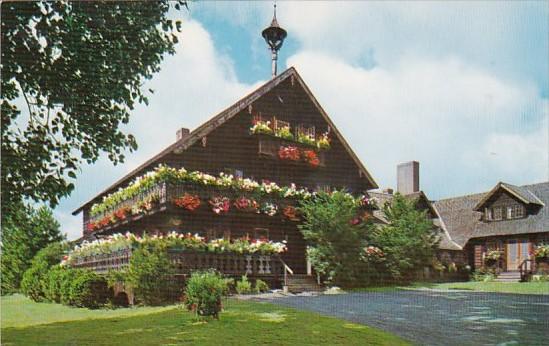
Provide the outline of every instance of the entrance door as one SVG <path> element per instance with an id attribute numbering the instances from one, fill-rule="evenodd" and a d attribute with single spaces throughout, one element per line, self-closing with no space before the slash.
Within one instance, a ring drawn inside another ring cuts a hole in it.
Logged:
<path id="1" fill-rule="evenodd" d="M 519 266 L 524 260 L 529 258 L 529 243 L 527 239 L 513 239 L 508 241 L 507 246 L 507 270 L 519 270 Z"/>

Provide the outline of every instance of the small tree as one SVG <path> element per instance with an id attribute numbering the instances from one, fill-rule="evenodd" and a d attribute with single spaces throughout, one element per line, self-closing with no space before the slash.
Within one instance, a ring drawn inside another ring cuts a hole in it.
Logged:
<path id="1" fill-rule="evenodd" d="M 397 193 L 391 203 L 384 206 L 383 211 L 388 222 L 386 225 L 371 225 L 372 231 L 370 233 L 369 242 L 383 251 L 385 259 L 383 264 L 394 279 L 401 279 L 405 273 L 410 273 L 431 264 L 436 250 L 438 246 L 438 234 L 431 220 L 429 219 L 425 210 L 421 211 L 416 208 L 416 201 L 410 200 Z"/>
<path id="2" fill-rule="evenodd" d="M 336 191 L 332 193 L 320 192 L 312 199 L 301 202 L 300 209 L 304 220 L 302 224 L 298 226 L 309 245 L 308 256 L 315 270 L 322 275 L 326 276 L 328 280 L 342 284 L 349 284 L 360 276 L 361 268 L 360 253 L 365 244 L 368 227 L 363 222 L 355 224 L 351 221 L 357 217 L 358 207 L 356 201 L 343 191 Z"/>
<path id="3" fill-rule="evenodd" d="M 38 251 L 42 249 L 51 243 L 58 242 L 64 239 L 59 229 L 60 225 L 54 218 L 51 209 L 44 207 L 35 208 L 19 203 L 9 215 L 2 215 L 2 240 L 1 244 L 2 254 L 1 273 L 2 278 L 1 282 L 2 294 L 11 293 L 19 290 L 21 281 L 24 273 L 30 266 L 31 262 Z"/>
<path id="4" fill-rule="evenodd" d="M 193 272 L 186 284 L 185 295 L 185 304 L 188 309 L 194 312 L 199 316 L 212 316 L 217 319 L 222 308 L 222 296 L 227 294 L 228 292 L 227 282 L 220 274 L 213 270 L 201 271 Z"/>

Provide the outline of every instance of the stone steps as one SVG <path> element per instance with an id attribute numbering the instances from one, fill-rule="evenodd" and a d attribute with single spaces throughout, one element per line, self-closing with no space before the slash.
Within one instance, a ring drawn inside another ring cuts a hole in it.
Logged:
<path id="1" fill-rule="evenodd" d="M 497 282 L 520 282 L 521 278 L 520 276 L 520 272 L 516 272 L 512 271 L 514 272 L 504 272 L 500 273 L 494 281 Z"/>
<path id="2" fill-rule="evenodd" d="M 323 290 L 322 287 L 317 284 L 316 279 L 312 276 L 305 275 L 299 274 L 294 275 L 288 275 L 288 291 L 292 293 L 309 292 L 319 292 Z"/>

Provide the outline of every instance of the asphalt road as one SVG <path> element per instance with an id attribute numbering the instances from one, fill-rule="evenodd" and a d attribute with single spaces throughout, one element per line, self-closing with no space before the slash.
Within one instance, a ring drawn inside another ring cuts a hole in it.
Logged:
<path id="1" fill-rule="evenodd" d="M 387 292 L 365 292 L 336 295 L 325 295 L 309 297 L 301 296 L 278 298 L 269 301 L 276 304 L 312 311 L 379 328 L 398 335 L 417 344 L 428 345 L 549 345 L 549 295 L 525 295 L 471 292 L 394 290 Z"/>

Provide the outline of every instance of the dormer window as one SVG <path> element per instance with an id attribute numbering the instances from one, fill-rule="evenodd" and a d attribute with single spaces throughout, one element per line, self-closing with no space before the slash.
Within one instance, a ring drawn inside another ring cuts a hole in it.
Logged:
<path id="1" fill-rule="evenodd" d="M 521 205 L 515 205 L 507 207 L 507 219 L 515 219 L 524 217 L 524 207 Z"/>
<path id="2" fill-rule="evenodd" d="M 490 208 L 485 208 L 485 219 L 488 220 L 493 220 L 493 218 L 492 209 Z"/>
<path id="3" fill-rule="evenodd" d="M 493 212 L 493 220 L 502 220 L 503 216 L 502 209 L 501 207 L 494 207 L 496 208 L 492 208 Z"/>

